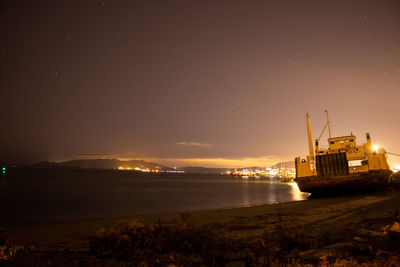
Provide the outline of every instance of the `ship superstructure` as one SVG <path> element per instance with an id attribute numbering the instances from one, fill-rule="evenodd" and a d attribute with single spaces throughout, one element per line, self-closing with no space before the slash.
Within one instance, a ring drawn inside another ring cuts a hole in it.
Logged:
<path id="1" fill-rule="evenodd" d="M 312 193 L 321 193 L 334 190 L 340 190 L 345 189 L 358 190 L 366 186 L 371 186 L 386 185 L 392 172 L 389 166 L 385 149 L 376 147 L 372 143 L 370 134 L 366 132 L 366 142 L 357 146 L 356 137 L 352 134 L 347 136 L 335 137 L 331 137 L 329 116 L 327 112 L 327 124 L 324 129 L 328 126 L 329 131 L 328 148 L 320 148 L 320 139 L 315 139 L 315 149 L 312 142 L 309 114 L 306 114 L 309 149 L 309 155 L 305 157 L 295 157 L 296 177 L 296 181 L 301 191 Z"/>

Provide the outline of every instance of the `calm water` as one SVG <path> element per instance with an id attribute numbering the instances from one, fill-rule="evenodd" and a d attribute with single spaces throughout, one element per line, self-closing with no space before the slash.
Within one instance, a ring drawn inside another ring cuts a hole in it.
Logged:
<path id="1" fill-rule="evenodd" d="M 11 169 L 7 171 L 6 175 L 0 175 L 0 198 L 1 208 L 0 225 L 11 225 L 31 223 L 56 222 L 98 218 L 151 214 L 237 207 L 302 200 L 306 199 L 308 195 L 300 192 L 294 185 L 288 184 L 274 183 L 265 179 L 249 179 L 235 178 L 230 176 L 191 174 L 157 174 L 111 171 L 20 169 Z"/>

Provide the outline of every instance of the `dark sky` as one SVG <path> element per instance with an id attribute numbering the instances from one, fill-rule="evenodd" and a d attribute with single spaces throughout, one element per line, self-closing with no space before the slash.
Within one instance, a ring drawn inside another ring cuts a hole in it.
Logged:
<path id="1" fill-rule="evenodd" d="M 266 166 L 281 160 L 292 160 L 295 156 L 308 154 L 304 112 L 310 112 L 313 138 L 318 137 L 325 123 L 324 109 L 329 109 L 334 135 L 356 134 L 364 142 L 365 132 L 370 131 L 374 142 L 392 152 L 400 153 L 400 1 L 248 1 L 174 0 L 144 1 L 4 1 L 0 2 L 0 90 L 1 103 L 0 160 L 7 162 L 34 162 L 42 160 L 65 160 L 74 158 L 113 157 L 124 159 L 146 159 L 169 165 L 239 166 L 256 164 Z M 391 158 L 392 165 L 400 163 L 400 158 Z"/>

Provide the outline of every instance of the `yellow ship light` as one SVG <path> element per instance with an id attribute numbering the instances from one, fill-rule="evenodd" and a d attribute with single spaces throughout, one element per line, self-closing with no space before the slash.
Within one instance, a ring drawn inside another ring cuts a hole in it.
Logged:
<path id="1" fill-rule="evenodd" d="M 380 146 L 374 145 L 373 144 L 372 149 L 375 153 L 376 152 L 378 151 L 379 147 Z"/>
<path id="2" fill-rule="evenodd" d="M 400 165 L 397 165 L 393 170 L 394 173 L 396 173 L 400 171 Z"/>

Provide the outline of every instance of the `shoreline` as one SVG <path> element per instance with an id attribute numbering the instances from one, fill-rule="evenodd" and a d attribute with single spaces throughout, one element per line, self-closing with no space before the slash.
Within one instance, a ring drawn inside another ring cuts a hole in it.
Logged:
<path id="1" fill-rule="evenodd" d="M 190 223 L 197 226 L 201 226 L 231 219 L 230 213 L 240 214 L 247 213 L 243 210 L 251 209 L 262 210 L 268 210 L 270 206 L 283 205 L 300 202 L 310 201 L 310 199 L 305 200 L 295 200 L 287 202 L 234 207 L 184 211 L 163 213 L 145 214 L 129 216 L 110 217 L 100 218 L 92 218 L 81 220 L 74 220 L 61 222 L 27 223 L 16 225 L 6 225 L 2 227 L 4 232 L 9 234 L 22 243 L 32 243 L 42 250 L 64 250 L 64 249 L 81 251 L 87 249 L 87 241 L 90 237 L 94 236 L 97 231 L 102 228 L 108 228 L 122 221 L 137 221 L 147 224 L 156 223 L 160 218 L 163 223 L 172 223 L 188 215 L 200 220 L 196 221 L 191 221 Z M 215 215 L 225 214 L 223 218 Z"/>
<path id="2" fill-rule="evenodd" d="M 136 220 L 146 225 L 160 220 L 164 223 L 172 223 L 184 219 L 195 227 L 209 226 L 220 234 L 236 238 L 254 236 L 258 236 L 264 231 L 271 231 L 278 225 L 284 225 L 288 228 L 305 228 L 311 232 L 322 228 L 334 236 L 348 232 L 356 225 L 360 227 L 375 219 L 377 225 L 390 213 L 399 212 L 400 200 L 399 190 L 390 188 L 383 191 L 361 195 L 334 197 L 291 202 L 224 209 L 180 212 L 176 213 L 145 215 L 95 219 L 60 223 L 53 223 L 11 226 L 4 227 L 4 232 L 12 236 L 20 243 L 33 243 L 41 250 L 62 250 L 83 251 L 88 250 L 88 240 L 101 228 L 108 228 L 120 221 L 129 221 Z"/>

